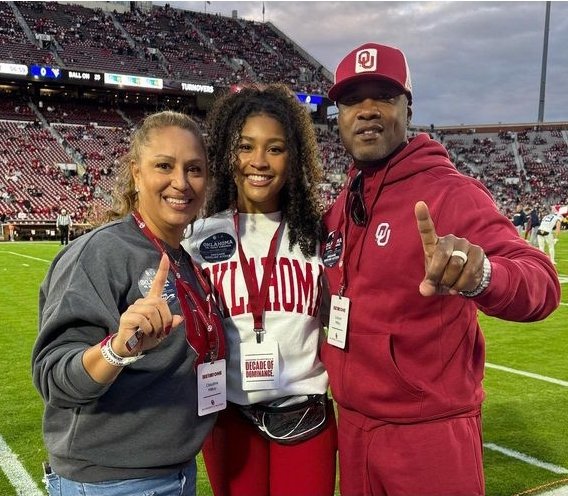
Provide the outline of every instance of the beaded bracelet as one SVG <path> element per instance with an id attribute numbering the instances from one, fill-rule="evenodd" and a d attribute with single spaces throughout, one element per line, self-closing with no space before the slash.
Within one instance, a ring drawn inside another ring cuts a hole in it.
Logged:
<path id="1" fill-rule="evenodd" d="M 101 352 L 104 359 L 110 364 L 117 367 L 123 367 L 131 364 L 146 356 L 140 353 L 138 355 L 130 357 L 122 357 L 116 354 L 112 348 L 111 343 L 116 334 L 113 334 L 106 337 L 100 344 L 101 348 Z"/>

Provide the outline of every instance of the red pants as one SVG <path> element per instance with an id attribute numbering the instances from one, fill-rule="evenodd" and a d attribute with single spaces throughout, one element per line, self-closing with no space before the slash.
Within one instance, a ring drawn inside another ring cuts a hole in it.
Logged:
<path id="1" fill-rule="evenodd" d="M 334 495 L 336 467 L 337 431 L 332 401 L 328 406 L 328 419 L 326 428 L 318 435 L 306 441 L 293 445 L 283 445 L 264 439 L 252 425 L 242 417 L 234 405 L 229 404 L 228 408 L 220 413 L 215 426 L 203 445 L 203 454 L 208 474 L 215 496 L 329 496 Z"/>
<path id="2" fill-rule="evenodd" d="M 482 459 L 481 415 L 445 419 L 415 424 L 385 424 L 375 427 L 358 428 L 347 419 L 340 407 L 338 427 L 340 489 L 343 496 L 481 496 L 485 494 Z"/>

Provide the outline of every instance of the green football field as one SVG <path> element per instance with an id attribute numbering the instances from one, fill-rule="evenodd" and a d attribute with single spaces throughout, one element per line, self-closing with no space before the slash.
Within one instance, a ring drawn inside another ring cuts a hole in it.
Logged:
<path id="1" fill-rule="evenodd" d="M 568 494 L 568 232 L 564 232 L 556 246 L 559 276 L 563 287 L 562 303 L 556 312 L 543 322 L 524 324 L 506 322 L 480 315 L 480 320 L 487 340 L 487 363 L 485 385 L 487 396 L 484 408 L 484 461 L 488 496 L 552 494 Z M 30 356 L 37 330 L 38 289 L 52 259 L 60 248 L 57 243 L 1 242 L 0 247 L 0 314 L 3 318 L 0 330 L 0 368 L 2 375 L 0 386 L 0 496 L 33 496 L 43 494 L 41 464 L 46 457 L 41 434 L 42 403 L 31 382 Z M 200 459 L 199 469 L 198 496 L 212 494 Z"/>

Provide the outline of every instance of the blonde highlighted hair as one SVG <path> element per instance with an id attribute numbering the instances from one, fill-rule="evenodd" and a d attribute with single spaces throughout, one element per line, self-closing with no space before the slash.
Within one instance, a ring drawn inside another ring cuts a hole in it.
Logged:
<path id="1" fill-rule="evenodd" d="M 128 152 L 121 158 L 113 192 L 112 205 L 104 217 L 104 223 L 121 218 L 134 211 L 137 207 L 137 195 L 132 170 L 132 163 L 140 161 L 142 149 L 150 140 L 150 133 L 155 130 L 159 130 L 168 127 L 177 127 L 191 132 L 198 140 L 205 153 L 206 145 L 201 129 L 193 119 L 187 115 L 176 111 L 167 110 L 151 114 L 144 118 L 132 134 Z"/>

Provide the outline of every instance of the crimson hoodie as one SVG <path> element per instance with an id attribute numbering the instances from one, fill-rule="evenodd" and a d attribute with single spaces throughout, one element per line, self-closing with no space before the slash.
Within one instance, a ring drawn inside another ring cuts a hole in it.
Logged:
<path id="1" fill-rule="evenodd" d="M 346 289 L 344 294 L 350 301 L 347 340 L 344 351 L 325 342 L 321 356 L 329 374 L 332 394 L 346 416 L 356 425 L 363 427 L 374 421 L 409 423 L 479 411 L 484 395 L 482 384 L 485 355 L 484 338 L 477 321 L 477 311 L 511 321 L 534 321 L 546 318 L 559 305 L 560 287 L 555 268 L 544 254 L 521 239 L 510 221 L 499 212 L 487 189 L 477 180 L 460 174 L 451 162 L 444 147 L 424 133 L 414 138 L 383 167 L 364 169 L 364 197 L 369 215 L 367 227 L 360 227 L 344 216 L 346 189 L 323 218 L 329 235 L 322 251 L 331 293 L 337 295 L 340 284 L 340 255 L 343 249 Z M 421 296 L 419 286 L 425 275 L 424 253 L 414 214 L 415 203 L 420 200 L 426 201 L 438 236 L 453 234 L 483 248 L 492 265 L 491 284 L 480 296 L 470 299 L 460 296 Z M 352 164 L 348 173 L 351 178 L 357 171 Z"/>

